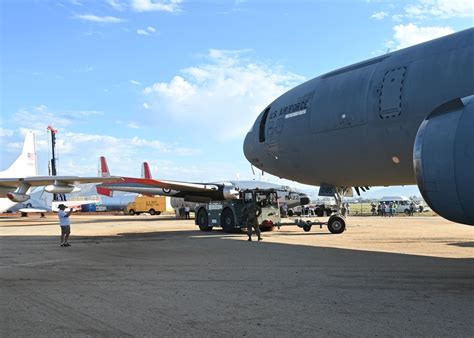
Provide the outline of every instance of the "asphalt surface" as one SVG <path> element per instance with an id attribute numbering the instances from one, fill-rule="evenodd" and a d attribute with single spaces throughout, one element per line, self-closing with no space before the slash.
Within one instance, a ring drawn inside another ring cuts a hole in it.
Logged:
<path id="1" fill-rule="evenodd" d="M 59 248 L 57 219 L 50 215 L 46 220 L 33 217 L 26 219 L 0 217 L 0 337 L 34 336 L 333 336 L 474 336 L 474 228 L 449 222 L 437 217 L 417 218 L 402 217 L 390 219 L 352 217 L 346 233 L 332 236 L 326 229 L 315 228 L 307 234 L 295 226 L 264 234 L 264 242 L 247 242 L 244 234 L 225 234 L 219 231 L 205 233 L 198 231 L 191 221 L 175 221 L 161 217 L 73 216 L 71 248 Z"/>

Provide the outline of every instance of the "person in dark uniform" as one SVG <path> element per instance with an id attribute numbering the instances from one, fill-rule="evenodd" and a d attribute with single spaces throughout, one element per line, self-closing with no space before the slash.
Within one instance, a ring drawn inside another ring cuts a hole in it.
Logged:
<path id="1" fill-rule="evenodd" d="M 262 241 L 262 239 L 260 229 L 258 224 L 257 217 L 258 207 L 256 202 L 252 200 L 246 203 L 242 211 L 246 221 L 247 229 L 248 241 L 252 241 L 252 228 L 254 228 L 256 233 L 258 237 L 258 241 Z"/>

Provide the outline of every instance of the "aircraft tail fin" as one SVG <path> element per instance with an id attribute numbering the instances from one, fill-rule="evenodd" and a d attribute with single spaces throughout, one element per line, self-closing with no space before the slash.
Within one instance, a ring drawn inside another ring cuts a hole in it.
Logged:
<path id="1" fill-rule="evenodd" d="M 146 162 L 143 162 L 142 167 L 141 177 L 147 179 L 152 179 L 151 172 L 149 166 L 150 165 Z"/>
<path id="2" fill-rule="evenodd" d="M 100 156 L 99 159 L 99 165 L 98 176 L 101 177 L 110 177 L 110 173 L 106 159 L 104 156 Z M 105 187 L 97 186 L 96 185 L 96 190 L 98 194 L 110 197 L 114 196 L 113 195 L 113 191 Z"/>
<path id="3" fill-rule="evenodd" d="M 102 155 L 99 159 L 99 171 L 98 176 L 101 177 L 110 177 L 110 172 L 107 163 L 106 158 L 103 156 Z"/>
<path id="4" fill-rule="evenodd" d="M 21 154 L 9 168 L 1 172 L 0 173 L 0 177 L 22 177 L 37 176 L 37 159 L 35 139 L 35 134 L 31 131 L 27 131 Z"/>

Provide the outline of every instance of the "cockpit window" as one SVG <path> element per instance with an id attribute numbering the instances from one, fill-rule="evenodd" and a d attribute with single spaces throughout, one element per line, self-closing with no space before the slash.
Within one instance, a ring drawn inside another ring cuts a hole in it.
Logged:
<path id="1" fill-rule="evenodd" d="M 267 107 L 264 111 L 260 122 L 259 135 L 259 142 L 261 143 L 265 142 L 265 128 L 267 119 L 270 109 L 270 107 Z"/>

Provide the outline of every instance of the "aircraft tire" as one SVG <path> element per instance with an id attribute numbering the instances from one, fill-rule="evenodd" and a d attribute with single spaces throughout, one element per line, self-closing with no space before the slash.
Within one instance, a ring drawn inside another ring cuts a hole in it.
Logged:
<path id="1" fill-rule="evenodd" d="M 156 213 L 157 212 L 153 209 L 150 209 L 149 211 L 150 215 L 155 215 Z"/>
<path id="2" fill-rule="evenodd" d="M 311 226 L 309 225 L 305 225 L 304 224 L 303 229 L 305 232 L 309 232 L 311 230 Z"/>
<path id="3" fill-rule="evenodd" d="M 288 215 L 290 217 L 292 217 L 294 215 L 293 210 L 288 210 L 287 216 Z"/>
<path id="4" fill-rule="evenodd" d="M 135 213 L 134 209 L 130 209 L 128 213 L 130 214 L 128 215 L 133 215 L 131 216 L 135 215 Z"/>
<path id="5" fill-rule="evenodd" d="M 221 215 L 221 225 L 224 232 L 229 233 L 234 233 L 235 231 L 235 221 L 233 211 L 229 208 L 225 208 L 227 209 L 224 209 Z"/>
<path id="6" fill-rule="evenodd" d="M 331 233 L 336 234 L 340 234 L 345 231 L 346 225 L 345 219 L 341 215 L 335 214 L 330 217 L 328 221 L 328 229 Z"/>
<path id="7" fill-rule="evenodd" d="M 209 226 L 208 223 L 208 216 L 206 210 L 203 208 L 202 208 L 198 211 L 197 216 L 197 222 L 200 230 L 203 231 L 207 232 L 212 230 L 212 226 Z"/>

